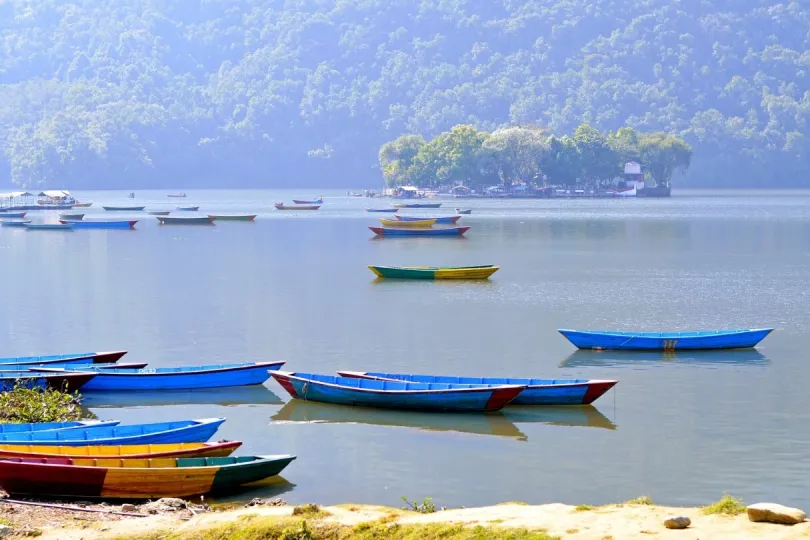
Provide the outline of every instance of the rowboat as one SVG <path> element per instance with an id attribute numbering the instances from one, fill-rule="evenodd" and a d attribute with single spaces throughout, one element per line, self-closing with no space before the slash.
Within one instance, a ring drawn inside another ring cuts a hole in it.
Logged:
<path id="1" fill-rule="evenodd" d="M 83 420 L 81 421 L 59 422 L 22 423 L 0 423 L 0 433 L 14 433 L 58 430 L 62 431 L 80 428 L 90 427 L 113 426 L 118 425 L 120 421 L 114 421 Z"/>
<path id="2" fill-rule="evenodd" d="M 208 216 L 181 217 L 163 216 L 156 216 L 156 219 L 163 225 L 213 225 L 213 220 Z"/>
<path id="3" fill-rule="evenodd" d="M 94 379 L 83 387 L 83 392 L 100 391 L 141 391 L 164 390 L 181 390 L 256 385 L 262 384 L 270 378 L 269 371 L 277 370 L 286 362 L 278 361 L 275 362 L 245 363 L 184 367 L 141 369 L 101 369 L 94 367 L 76 366 L 68 369 L 88 371 L 98 374 Z M 64 369 L 43 367 L 32 369 L 38 372 L 50 373 L 64 371 Z"/>
<path id="4" fill-rule="evenodd" d="M 145 206 L 101 206 L 106 211 L 143 211 L 145 208 Z"/>
<path id="5" fill-rule="evenodd" d="M 180 421 L 105 427 L 92 427 L 63 431 L 52 431 L 6 434 L 0 434 L 0 443 L 13 444 L 31 444 L 53 446 L 83 446 L 178 443 L 183 442 L 205 442 L 213 436 L 225 419 L 221 418 L 211 418 L 209 419 Z"/>
<path id="6" fill-rule="evenodd" d="M 407 228 L 430 228 L 436 223 L 436 219 L 430 219 L 406 221 L 400 221 L 381 218 L 379 220 L 384 227 Z"/>
<path id="7" fill-rule="evenodd" d="M 197 211 L 199 210 L 199 206 L 176 206 L 177 210 L 182 211 Z"/>
<path id="8" fill-rule="evenodd" d="M 242 443 L 241 441 L 223 441 L 219 442 L 155 444 L 136 445 L 84 446 L 61 446 L 0 444 L 0 459 L 14 457 L 33 459 L 68 457 L 76 457 L 98 459 L 118 457 L 129 459 L 170 458 L 195 457 L 222 457 L 231 455 Z"/>
<path id="9" fill-rule="evenodd" d="M 170 210 L 155 210 L 151 211 L 149 211 L 146 213 L 150 215 L 161 216 L 165 216 L 170 214 Z"/>
<path id="10" fill-rule="evenodd" d="M 424 375 L 372 372 L 337 371 L 338 375 L 351 378 L 370 379 L 389 381 L 402 381 L 420 383 L 442 383 L 472 385 L 513 385 L 526 386 L 523 390 L 509 405 L 586 405 L 590 404 L 616 385 L 618 381 L 612 380 L 564 379 L 504 378 L 484 377 L 486 378 Z"/>
<path id="11" fill-rule="evenodd" d="M 183 193 L 179 193 L 177 194 L 167 194 L 167 197 L 178 198 L 185 198 L 187 194 Z"/>
<path id="12" fill-rule="evenodd" d="M 453 227 L 434 229 L 408 228 L 368 227 L 371 231 L 380 236 L 461 236 L 471 227 L 466 226 L 462 227 Z"/>
<path id="13" fill-rule="evenodd" d="M 71 363 L 110 364 L 116 362 L 128 353 L 125 351 L 112 351 L 110 352 L 85 352 L 68 354 L 56 355 L 24 356 L 14 357 L 4 357 L 0 358 L 0 370 L 4 364 L 37 364 L 60 363 Z"/>
<path id="14" fill-rule="evenodd" d="M 299 200 L 293 199 L 293 203 L 297 204 L 306 205 L 320 205 L 324 202 L 322 197 L 314 200 Z"/>
<path id="15" fill-rule="evenodd" d="M 27 230 L 65 230 L 70 231 L 73 229 L 72 222 L 68 222 L 64 223 L 27 223 L 25 226 Z"/>
<path id="16" fill-rule="evenodd" d="M 381 213 L 397 213 L 399 209 L 397 208 L 378 209 L 366 208 L 366 212 Z"/>
<path id="17" fill-rule="evenodd" d="M 470 209 L 466 209 L 456 208 L 455 211 L 458 214 L 464 215 L 468 215 L 471 214 L 472 210 Z"/>
<path id="18" fill-rule="evenodd" d="M 320 204 L 310 205 L 298 205 L 292 206 L 284 205 L 284 203 L 278 203 L 273 206 L 278 210 L 318 210 L 321 206 Z"/>
<path id="19" fill-rule="evenodd" d="M 392 207 L 397 208 L 408 208 L 412 209 L 427 208 L 440 208 L 443 203 L 398 203 L 396 204 L 392 204 Z"/>
<path id="20" fill-rule="evenodd" d="M 439 280 L 455 279 L 459 280 L 466 279 L 487 279 L 500 268 L 492 265 L 479 266 L 457 267 L 400 267 L 378 266 L 370 265 L 367 267 L 379 277 L 383 278 L 406 279 Z"/>
<path id="21" fill-rule="evenodd" d="M 216 215 L 209 215 L 207 216 L 213 220 L 226 221 L 254 221 L 257 215 L 253 214 L 218 214 Z"/>
<path id="22" fill-rule="evenodd" d="M 89 220 L 87 221 L 71 221 L 74 229 L 133 229 L 138 220 Z M 60 222 L 64 223 L 66 222 L 60 219 Z"/>
<path id="23" fill-rule="evenodd" d="M 53 458 L 32 462 L 19 457 L 0 460 L 0 486 L 10 494 L 40 497 L 147 499 L 166 497 L 187 497 L 212 493 L 225 493 L 245 484 L 259 481 L 279 474 L 296 457 L 292 455 L 256 456 L 185 458 L 125 459 Z"/>
<path id="24" fill-rule="evenodd" d="M 274 371 L 270 374 L 293 398 L 334 404 L 412 410 L 419 410 L 441 412 L 482 412 L 499 410 L 516 397 L 526 387 L 514 385 L 479 386 L 444 384 L 428 384 L 394 381 L 385 381 L 293 372 Z"/>
<path id="25" fill-rule="evenodd" d="M 461 217 L 460 215 L 452 216 L 445 216 L 433 218 L 424 218 L 408 216 L 395 215 L 396 220 L 403 222 L 412 222 L 424 220 L 433 220 L 437 224 L 455 224 Z"/>
<path id="26" fill-rule="evenodd" d="M 60 222 L 64 223 L 66 221 L 78 221 L 84 218 L 85 214 L 81 213 L 60 213 L 59 216 Z"/>
<path id="27" fill-rule="evenodd" d="M 73 204 L 74 209 L 75 208 L 84 208 L 92 206 L 93 202 L 80 202 L 78 201 Z"/>
<path id="28" fill-rule="evenodd" d="M 0 218 L 5 219 L 14 219 L 18 218 L 20 219 L 25 217 L 27 213 L 28 212 L 0 212 Z"/>
<path id="29" fill-rule="evenodd" d="M 63 391 L 73 391 L 82 387 L 94 377 L 96 373 L 74 372 L 50 373 L 34 373 L 30 371 L 0 371 L 0 392 L 10 391 L 18 385 L 28 388 L 50 388 Z"/>
<path id="30" fill-rule="evenodd" d="M 7 220 L 3 219 L 1 222 L 3 227 L 16 227 L 23 228 L 30 224 L 32 220 Z"/>
<path id="31" fill-rule="evenodd" d="M 772 328 L 748 329 L 683 332 L 628 332 L 571 330 L 563 329 L 557 330 L 573 344 L 581 349 L 616 350 L 657 350 L 662 351 L 747 348 L 754 347 L 771 332 Z"/>

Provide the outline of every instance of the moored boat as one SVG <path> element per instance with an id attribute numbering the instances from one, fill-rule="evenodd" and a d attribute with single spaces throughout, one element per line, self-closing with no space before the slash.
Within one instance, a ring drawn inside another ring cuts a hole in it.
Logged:
<path id="1" fill-rule="evenodd" d="M 145 206 L 101 206 L 106 211 L 143 211 L 145 208 Z"/>
<path id="2" fill-rule="evenodd" d="M 94 202 L 82 202 L 78 201 L 73 204 L 74 209 L 75 208 L 84 208 L 91 207 L 93 203 Z"/>
<path id="3" fill-rule="evenodd" d="M 269 372 L 280 368 L 285 361 L 227 364 L 187 367 L 140 369 L 126 369 L 87 367 L 80 365 L 68 369 L 96 372 L 96 377 L 82 388 L 83 392 L 102 391 L 133 391 L 178 390 L 256 385 L 263 384 L 270 376 Z M 57 368 L 45 367 L 38 368 L 34 367 L 35 371 L 48 373 L 64 371 Z"/>
<path id="4" fill-rule="evenodd" d="M 63 223 L 67 221 L 78 221 L 83 219 L 85 215 L 84 213 L 60 213 L 59 216 L 59 220 Z"/>
<path id="5" fill-rule="evenodd" d="M 215 221 L 254 221 L 257 216 L 256 214 L 216 214 L 214 215 L 208 215 L 208 217 Z"/>
<path id="6" fill-rule="evenodd" d="M 454 216 L 430 217 L 424 218 L 409 216 L 396 215 L 395 218 L 399 221 L 404 223 L 407 222 L 412 222 L 424 220 L 433 220 L 437 224 L 454 224 L 462 217 L 459 215 Z"/>
<path id="7" fill-rule="evenodd" d="M 67 222 L 63 223 L 27 223 L 25 226 L 27 230 L 54 230 L 71 231 L 73 228 L 72 222 Z"/>
<path id="8" fill-rule="evenodd" d="M 471 227 L 467 226 L 461 227 L 435 228 L 425 229 L 419 228 L 369 227 L 370 230 L 379 236 L 461 236 Z"/>
<path id="9" fill-rule="evenodd" d="M 440 280 L 446 280 L 455 279 L 459 280 L 468 279 L 487 279 L 494 273 L 499 270 L 498 266 L 491 265 L 458 267 L 397 267 L 368 265 L 368 268 L 378 276 L 382 278 L 405 279 Z"/>
<path id="10" fill-rule="evenodd" d="M 379 213 L 396 213 L 400 210 L 397 208 L 375 209 L 371 208 L 366 208 L 366 212 Z"/>
<path id="11" fill-rule="evenodd" d="M 458 214 L 463 215 L 467 215 L 471 214 L 472 210 L 470 209 L 466 209 L 456 208 L 455 211 Z"/>
<path id="12" fill-rule="evenodd" d="M 576 330 L 563 329 L 557 330 L 574 345 L 581 349 L 614 350 L 655 350 L 662 351 L 685 350 L 730 349 L 753 347 L 773 331 L 772 327 L 761 329 L 744 329 L 684 332 L 640 332 Z"/>
<path id="13" fill-rule="evenodd" d="M 53 355 L 26 356 L 12 357 L 4 357 L 0 358 L 0 369 L 7 364 L 33 364 L 66 363 L 111 364 L 116 362 L 126 355 L 128 351 L 111 351 L 109 352 L 87 352 Z"/>
<path id="14" fill-rule="evenodd" d="M 484 377 L 485 378 L 469 377 L 443 376 L 370 372 L 338 371 L 338 375 L 343 377 L 394 381 L 398 380 L 403 381 L 421 383 L 442 383 L 472 385 L 480 384 L 489 385 L 519 385 L 527 387 L 509 405 L 586 405 L 590 404 L 616 385 L 618 381 L 612 380 L 566 379 L 506 378 Z"/>
<path id="15" fill-rule="evenodd" d="M 320 198 L 312 200 L 299 200 L 293 199 L 293 203 L 297 204 L 306 205 L 315 205 L 315 204 L 319 205 L 323 204 L 323 197 L 320 197 Z"/>
<path id="16" fill-rule="evenodd" d="M 321 204 L 309 205 L 286 205 L 283 203 L 277 203 L 273 206 L 278 210 L 317 210 L 320 208 Z"/>
<path id="17" fill-rule="evenodd" d="M 170 210 L 150 210 L 152 211 L 147 211 L 147 214 L 151 215 L 160 216 L 165 216 L 170 214 Z"/>
<path id="18" fill-rule="evenodd" d="M 200 207 L 198 206 L 178 206 L 176 207 L 178 211 L 198 211 Z"/>
<path id="19" fill-rule="evenodd" d="M 57 458 L 62 457 L 76 457 L 101 459 L 118 457 L 130 459 L 170 458 L 193 457 L 222 457 L 231 455 L 242 443 L 241 441 L 221 441 L 219 442 L 188 443 L 148 444 L 138 445 L 58 446 L 15 444 L 0 444 L 0 459 L 11 457 L 17 457 L 29 459 Z"/>
<path id="20" fill-rule="evenodd" d="M 0 392 L 9 391 L 18 386 L 29 388 L 50 388 L 62 391 L 73 391 L 81 388 L 95 376 L 95 373 L 77 372 L 45 373 L 36 373 L 29 371 L 4 371 L 0 370 Z"/>
<path id="21" fill-rule="evenodd" d="M 4 227 L 13 227 L 24 228 L 33 221 L 31 220 L 8 220 L 2 219 L 4 220 L 0 220 L 0 224 Z"/>
<path id="22" fill-rule="evenodd" d="M 167 197 L 178 198 L 185 198 L 187 194 L 183 193 L 179 193 L 177 194 L 167 194 Z"/>
<path id="23" fill-rule="evenodd" d="M 0 212 L 0 219 L 21 219 L 25 217 L 27 213 L 28 212 Z"/>
<path id="24" fill-rule="evenodd" d="M 414 220 L 406 221 L 389 220 L 389 219 L 380 218 L 379 220 L 383 227 L 412 228 L 430 228 L 436 223 L 435 219 Z"/>
<path id="25" fill-rule="evenodd" d="M 156 219 L 163 225 L 213 225 L 214 223 L 212 218 L 206 215 L 206 216 L 181 217 L 165 216 L 156 216 Z"/>
<path id="26" fill-rule="evenodd" d="M 74 229 L 133 229 L 138 220 L 90 220 L 82 221 L 71 222 Z M 66 221 L 59 220 L 63 223 Z"/>
<path id="27" fill-rule="evenodd" d="M 397 208 L 408 208 L 412 209 L 429 208 L 440 208 L 442 205 L 442 203 L 397 203 L 392 205 L 392 207 Z"/>
<path id="28" fill-rule="evenodd" d="M 120 422 L 116 420 L 109 421 L 87 420 L 82 420 L 78 421 L 56 422 L 20 423 L 0 423 L 0 433 L 14 433 L 58 430 L 62 431 L 80 428 L 90 427 L 113 426 L 118 425 Z"/>
<path id="29" fill-rule="evenodd" d="M 194 458 L 116 459 L 58 458 L 33 461 L 20 458 L 0 459 L 0 486 L 10 494 L 43 497 L 57 497 L 147 499 L 166 497 L 186 497 L 211 493 L 225 493 L 244 485 L 277 475 L 296 457 L 292 455 L 210 457 Z"/>
<path id="30" fill-rule="evenodd" d="M 274 371 L 270 375 L 294 398 L 335 404 L 397 409 L 443 412 L 486 412 L 499 410 L 515 398 L 526 387 L 517 385 L 472 386 L 468 385 L 410 383 L 410 382 L 374 380 L 293 372 Z"/>

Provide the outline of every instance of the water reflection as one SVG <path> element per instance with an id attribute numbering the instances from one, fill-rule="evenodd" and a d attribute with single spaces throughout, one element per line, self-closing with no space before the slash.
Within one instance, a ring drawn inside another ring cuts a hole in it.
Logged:
<path id="1" fill-rule="evenodd" d="M 741 349 L 737 350 L 695 351 L 662 352 L 652 351 L 609 351 L 577 350 L 562 361 L 559 367 L 600 367 L 638 365 L 650 366 L 674 364 L 689 365 L 715 365 L 764 366 L 769 364 L 770 360 L 756 349 Z"/>
<path id="2" fill-rule="evenodd" d="M 253 483 L 244 485 L 230 491 L 226 494 L 208 495 L 205 499 L 206 502 L 218 504 L 241 503 L 252 498 L 272 498 L 279 497 L 285 493 L 292 491 L 297 485 L 290 482 L 282 476 L 275 476 Z M 295 465 L 296 461 L 293 461 L 291 465 Z"/>
<path id="3" fill-rule="evenodd" d="M 260 385 L 251 386 L 216 388 L 193 390 L 173 390 L 126 392 L 89 392 L 83 395 L 83 406 L 92 408 L 111 407 L 160 406 L 179 404 L 217 405 L 266 404 L 283 404 L 282 400 L 268 388 Z"/>
<path id="4" fill-rule="evenodd" d="M 502 410 L 502 414 L 509 420 L 516 423 L 540 423 L 557 426 L 582 427 L 592 427 L 616 430 L 617 426 L 608 418 L 592 405 L 570 405 L 566 406 L 508 406 Z"/>
<path id="5" fill-rule="evenodd" d="M 442 280 L 419 280 L 395 278 L 385 278 L 377 277 L 370 281 L 373 286 L 386 285 L 394 286 L 397 285 L 402 286 L 403 283 L 409 283 L 413 285 L 421 284 L 421 286 L 463 287 L 487 287 L 497 285 L 495 281 L 488 279 L 464 279 Z"/>

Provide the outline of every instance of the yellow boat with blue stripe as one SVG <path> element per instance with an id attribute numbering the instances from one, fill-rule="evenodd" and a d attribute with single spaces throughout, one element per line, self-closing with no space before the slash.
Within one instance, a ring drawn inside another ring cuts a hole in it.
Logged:
<path id="1" fill-rule="evenodd" d="M 404 279 L 439 280 L 451 280 L 449 279 L 462 280 L 487 279 L 501 267 L 492 265 L 470 266 L 428 267 L 397 267 L 369 265 L 369 269 L 381 278 Z"/>
<path id="2" fill-rule="evenodd" d="M 402 221 L 380 218 L 380 221 L 383 227 L 406 228 L 431 228 L 436 223 L 436 219 L 430 219 L 407 221 Z"/>

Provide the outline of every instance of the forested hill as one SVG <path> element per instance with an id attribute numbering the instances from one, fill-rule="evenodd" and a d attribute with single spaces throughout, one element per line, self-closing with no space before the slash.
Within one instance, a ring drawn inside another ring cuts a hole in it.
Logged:
<path id="1" fill-rule="evenodd" d="M 770 186 L 810 185 L 810 10 L 804 0 L 125 0 L 0 0 L 0 140 L 5 158 L 0 167 L 0 186 L 10 180 L 26 186 L 105 187 L 378 186 L 383 182 L 376 158 L 380 145 L 408 131 L 429 138 L 459 123 L 490 130 L 505 124 L 541 124 L 562 135 L 584 122 L 604 131 L 630 125 L 644 131 L 663 130 L 680 135 L 695 148 L 689 176 L 675 181 L 691 185 Z"/>

